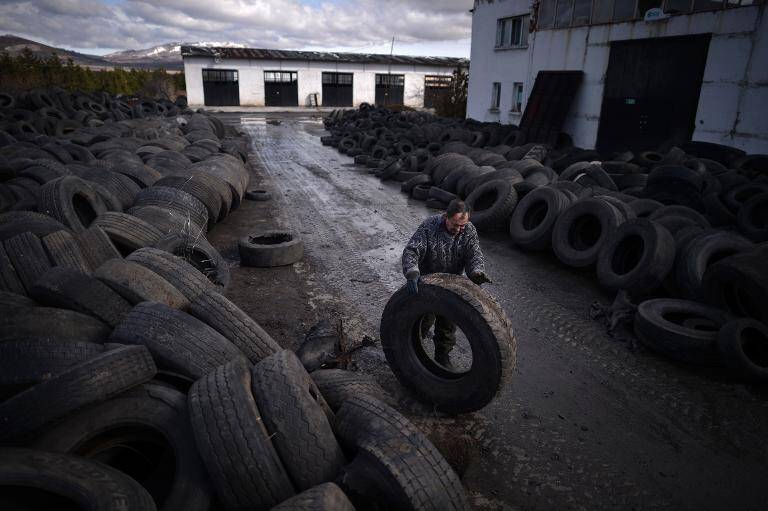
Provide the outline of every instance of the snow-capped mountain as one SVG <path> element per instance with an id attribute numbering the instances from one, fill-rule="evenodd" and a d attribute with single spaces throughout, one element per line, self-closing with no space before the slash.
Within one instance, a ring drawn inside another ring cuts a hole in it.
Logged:
<path id="1" fill-rule="evenodd" d="M 181 55 L 181 46 L 189 45 L 193 46 L 216 47 L 228 47 L 245 48 L 244 44 L 229 42 L 207 41 L 201 42 L 172 42 L 165 44 L 144 49 L 132 50 L 126 50 L 105 55 L 104 58 L 111 62 L 128 65 L 142 64 L 145 65 L 156 65 L 161 64 L 174 65 L 180 67 L 182 62 Z"/>

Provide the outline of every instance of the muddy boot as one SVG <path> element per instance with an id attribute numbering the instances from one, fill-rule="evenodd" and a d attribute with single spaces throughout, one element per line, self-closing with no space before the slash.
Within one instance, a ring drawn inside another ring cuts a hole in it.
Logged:
<path id="1" fill-rule="evenodd" d="M 450 360 L 450 349 L 441 348 L 436 346 L 435 351 L 435 361 L 446 369 L 450 370 L 454 369 L 453 365 Z"/>

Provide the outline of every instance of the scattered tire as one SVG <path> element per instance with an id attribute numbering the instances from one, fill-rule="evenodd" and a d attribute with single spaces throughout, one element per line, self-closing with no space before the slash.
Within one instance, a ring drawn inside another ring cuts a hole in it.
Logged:
<path id="1" fill-rule="evenodd" d="M 93 276 L 105 284 L 132 305 L 147 301 L 161 303 L 172 308 L 184 310 L 189 308 L 190 302 L 184 295 L 165 279 L 149 269 L 137 263 L 122 259 L 110 259 L 94 271 Z"/>
<path id="2" fill-rule="evenodd" d="M 0 448 L 0 493 L 11 498 L 10 502 L 3 500 L 13 507 L 14 501 L 26 504 L 35 503 L 40 505 L 40 509 L 61 509 L 63 505 L 74 505 L 76 509 L 87 511 L 105 511 L 118 509 L 128 511 L 155 511 L 155 505 L 150 495 L 133 479 L 121 472 L 98 462 L 77 457 L 28 449 Z"/>
<path id="3" fill-rule="evenodd" d="M 186 234 L 169 234 L 164 236 L 152 246 L 182 258 L 195 268 L 215 285 L 225 288 L 229 285 L 231 277 L 228 263 L 214 247 L 203 236 L 193 236 Z"/>
<path id="4" fill-rule="evenodd" d="M 271 510 L 273 511 L 356 511 L 353 505 L 341 489 L 334 483 L 328 482 L 314 487 L 303 492 L 283 502 Z"/>
<path id="5" fill-rule="evenodd" d="M 26 295 L 26 291 L 2 243 L 0 243 L 0 291 L 21 295 Z"/>
<path id="6" fill-rule="evenodd" d="M 39 238 L 30 232 L 26 232 L 5 240 L 4 245 L 5 252 L 9 261 L 12 265 L 18 278 L 26 292 L 28 294 L 39 277 L 52 268 L 51 264 Z"/>
<path id="7" fill-rule="evenodd" d="M 0 404 L 0 439 L 7 442 L 24 438 L 34 434 L 50 423 L 86 406 L 101 402 L 151 379 L 157 371 L 148 349 L 140 346 L 120 346 L 75 365 L 53 376 L 49 379 L 18 394 Z"/>
<path id="8" fill-rule="evenodd" d="M 663 226 L 643 218 L 629 220 L 619 226 L 600 250 L 597 263 L 597 275 L 599 283 L 604 287 L 614 290 L 623 289 L 634 295 L 640 295 L 651 292 L 659 288 L 674 265 L 675 257 L 675 245 L 674 238 Z"/>
<path id="9" fill-rule="evenodd" d="M 442 411 L 449 413 L 463 413 L 480 409 L 490 402 L 510 376 L 515 364 L 516 342 L 509 320 L 499 305 L 486 292 L 463 277 L 447 274 L 433 274 L 422 278 L 418 295 L 410 296 L 404 286 L 391 297 L 384 310 L 381 320 L 381 336 L 384 353 L 395 375 L 401 383 L 415 393 L 420 399 Z M 466 335 L 472 350 L 472 367 L 465 373 L 452 372 L 437 363 L 423 350 L 416 325 L 429 313 L 443 315 L 450 318 Z"/>
<path id="10" fill-rule="evenodd" d="M 107 261 L 114 258 L 122 258 L 121 254 L 104 231 L 97 226 L 93 225 L 91 227 L 75 235 L 75 239 L 90 268 L 97 268 Z"/>
<path id="11" fill-rule="evenodd" d="M 762 193 L 752 197 L 743 204 L 739 209 L 737 217 L 737 223 L 740 231 L 751 240 L 758 243 L 768 241 L 768 193 Z"/>
<path id="12" fill-rule="evenodd" d="M 363 395 L 347 400 L 339 410 L 336 430 L 344 445 L 356 454 L 354 461 L 346 467 L 338 481 L 347 493 L 374 501 L 383 501 L 388 508 L 402 510 L 469 510 L 469 505 L 459 478 L 440 453 L 421 431 L 398 412 L 375 398 Z"/>
<path id="13" fill-rule="evenodd" d="M 266 428 L 289 476 L 297 490 L 302 491 L 335 478 L 346 461 L 328 421 L 330 410 L 322 395 L 294 353 L 287 350 L 281 350 L 257 363 L 252 370 L 252 390 Z"/>
<path id="14" fill-rule="evenodd" d="M 252 267 L 269 267 L 289 265 L 302 259 L 304 251 L 303 242 L 297 234 L 283 231 L 266 231 L 261 233 L 242 238 L 238 244 L 238 248 L 242 265 Z"/>
<path id="15" fill-rule="evenodd" d="M 86 181 L 74 176 L 66 176 L 50 181 L 42 186 L 38 207 L 40 211 L 54 218 L 74 231 L 79 232 L 84 230 L 101 214 L 106 212 L 107 208 L 102 199 Z"/>
<path id="16" fill-rule="evenodd" d="M 635 332 L 642 343 L 655 351 L 682 362 L 701 365 L 720 365 L 722 361 L 716 342 L 718 331 L 733 318 L 729 313 L 712 307 L 685 300 L 660 298 L 648 300 L 639 305 L 634 320 Z M 692 327 L 686 325 L 686 320 L 696 320 L 689 323 Z"/>
<path id="17" fill-rule="evenodd" d="M 220 334 L 202 322 L 183 312 L 158 303 L 150 302 L 142 302 L 135 307 L 114 330 L 110 338 L 112 342 L 147 346 L 160 367 L 196 379 L 201 378 L 217 367 L 235 359 L 243 358 L 242 352 Z"/>
<path id="18" fill-rule="evenodd" d="M 281 349 L 278 343 L 266 332 L 247 314 L 221 294 L 212 291 L 208 291 L 200 294 L 193 300 L 189 308 L 189 313 L 205 323 L 233 343 L 248 358 L 250 362 L 255 364 L 277 352 Z"/>
<path id="19" fill-rule="evenodd" d="M 137 250 L 125 259 L 135 262 L 151 270 L 159 275 L 181 292 L 189 301 L 193 300 L 200 294 L 206 291 L 215 289 L 213 283 L 183 259 L 165 251 L 150 247 L 146 247 Z"/>
<path id="20" fill-rule="evenodd" d="M 321 369 L 312 372 L 310 375 L 320 391 L 325 400 L 333 411 L 337 411 L 346 400 L 355 396 L 364 394 L 380 398 L 385 395 L 384 391 L 369 375 L 357 372 L 338 369 Z"/>
<path id="21" fill-rule="evenodd" d="M 578 201 L 569 206 L 558 218 L 553 229 L 552 242 L 553 250 L 560 261 L 569 266 L 579 268 L 587 267 L 594 264 L 602 247 L 622 222 L 624 217 L 616 208 L 604 200 L 596 198 L 586 198 Z"/>
<path id="22" fill-rule="evenodd" d="M 107 212 L 96 218 L 93 224 L 104 231 L 121 254 L 125 257 L 137 249 L 153 245 L 162 237 L 162 233 L 153 226 L 137 217 L 128 214 L 116 212 Z"/>
<path id="23" fill-rule="evenodd" d="M 663 204 L 652 199 L 639 199 L 629 203 L 629 206 L 633 211 L 637 218 L 645 218 L 650 216 L 656 211 L 664 206 Z"/>
<path id="24" fill-rule="evenodd" d="M 252 394 L 251 385 L 251 373 L 244 361 L 233 361 L 215 368 L 196 382 L 190 390 L 188 401 L 192 426 L 197 447 L 217 494 L 225 509 L 268 509 L 289 498 L 295 493 L 287 474 L 271 442 Z"/>
<path id="25" fill-rule="evenodd" d="M 553 187 L 541 187 L 527 194 L 519 203 L 515 209 L 510 220 L 510 237 L 515 244 L 530 250 L 544 250 L 551 246 L 552 233 L 556 221 L 559 216 L 568 206 L 570 202 L 563 192 Z"/>
<path id="26" fill-rule="evenodd" d="M 63 267 L 55 267 L 43 274 L 30 289 L 29 295 L 43 305 L 77 311 L 94 317 L 113 327 L 119 324 L 131 309 L 131 305 L 122 297 L 96 278 L 71 268 Z"/>
<path id="27" fill-rule="evenodd" d="M 267 201 L 271 200 L 272 196 L 268 191 L 259 189 L 253 189 L 247 191 L 244 196 L 245 199 L 253 201 Z"/>
<path id="28" fill-rule="evenodd" d="M 145 384 L 107 401 L 77 412 L 47 431 L 33 444 L 37 449 L 100 460 L 131 477 L 149 492 L 159 510 L 208 511 L 212 494 L 204 468 L 197 452 L 189 423 L 186 395 L 159 385 Z"/>
<path id="29" fill-rule="evenodd" d="M 768 325 L 768 309 L 765 305 L 768 301 L 768 250 L 761 244 L 757 249 L 749 252 L 744 252 L 724 259 L 710 266 L 704 274 L 703 285 L 708 302 L 732 312 L 737 317 L 752 317 Z"/>
<path id="30" fill-rule="evenodd" d="M 466 202 L 470 208 L 472 224 L 479 230 L 491 230 L 508 225 L 511 215 L 517 204 L 517 194 L 510 181 L 494 180 L 486 182 L 474 189 L 472 193 L 467 197 Z"/>
<path id="31" fill-rule="evenodd" d="M 0 314 L 0 342 L 29 340 L 34 341 L 45 341 L 49 340 L 66 341 L 76 341 L 100 343 L 105 341 L 109 337 L 111 330 L 108 325 L 97 319 L 88 315 L 68 310 L 34 306 L 32 307 L 15 307 L 12 314 Z"/>
<path id="32" fill-rule="evenodd" d="M 57 231 L 42 238 L 41 241 L 51 263 L 55 266 L 61 266 L 73 269 L 87 274 L 91 272 L 90 268 L 87 261 L 75 239 L 68 231 Z"/>
<path id="33" fill-rule="evenodd" d="M 764 324 L 751 318 L 740 318 L 726 323 L 720 330 L 717 336 L 717 343 L 725 365 L 734 371 L 735 375 L 742 379 L 754 381 L 768 381 L 768 327 Z"/>

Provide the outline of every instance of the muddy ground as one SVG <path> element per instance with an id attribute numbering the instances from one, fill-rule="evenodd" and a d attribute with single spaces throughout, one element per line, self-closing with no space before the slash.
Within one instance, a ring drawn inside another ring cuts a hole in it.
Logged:
<path id="1" fill-rule="evenodd" d="M 612 297 L 599 290 L 592 275 L 563 268 L 551 254 L 527 253 L 514 249 L 504 235 L 480 236 L 492 284 L 486 286 L 512 318 L 518 346 L 517 364 L 511 383 L 493 403 L 480 412 L 460 417 L 440 417 L 412 400 L 394 379 L 378 345 L 357 350 L 350 367 L 370 373 L 390 392 L 394 404 L 440 441 L 459 437 L 461 449 L 442 441 L 453 456 L 469 451 L 462 479 L 475 509 L 551 510 L 644 509 L 697 510 L 768 509 L 768 394 L 767 389 L 733 382 L 721 375 L 676 364 L 648 352 L 634 342 L 609 337 L 603 326 L 588 317 L 592 301 L 610 302 Z M 285 347 L 297 348 L 310 327 L 322 318 L 342 318 L 349 346 L 358 345 L 365 336 L 378 340 L 378 321 L 387 299 L 404 281 L 398 266 L 402 248 L 418 224 L 434 211 L 400 193 L 398 183 L 383 183 L 334 149 L 320 145 L 319 136 L 324 133 L 319 116 L 308 114 L 269 114 L 269 119 L 279 118 L 280 124 L 267 123 L 265 115 L 223 114 L 227 124 L 247 132 L 251 139 L 252 188 L 265 188 L 274 195 L 271 202 L 247 202 L 208 235 L 212 243 L 231 261 L 233 277 L 227 296 L 250 314 Z M 290 267 L 263 269 L 239 267 L 236 240 L 264 228 L 289 228 L 302 235 L 306 249 L 304 260 Z"/>

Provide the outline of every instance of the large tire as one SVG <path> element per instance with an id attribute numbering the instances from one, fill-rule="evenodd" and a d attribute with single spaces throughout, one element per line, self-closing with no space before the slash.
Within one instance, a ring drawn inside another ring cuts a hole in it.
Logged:
<path id="1" fill-rule="evenodd" d="M 215 369 L 195 383 L 190 390 L 188 399 L 192 426 L 197 446 L 217 494 L 225 509 L 254 510 L 269 509 L 292 496 L 294 491 L 287 474 L 272 444 L 252 395 L 250 370 L 244 361 L 233 361 Z"/>
<path id="2" fill-rule="evenodd" d="M 579 268 L 591 266 L 595 262 L 602 247 L 607 241 L 623 220 L 623 214 L 611 204 L 604 200 L 596 198 L 587 198 L 575 202 L 563 212 L 557 220 L 553 229 L 552 242 L 553 250 L 560 261 L 569 266 Z"/>
<path id="3" fill-rule="evenodd" d="M 71 415 L 51 429 L 35 442 L 35 448 L 95 459 L 106 459 L 106 463 L 123 472 L 141 484 L 152 496 L 159 510 L 209 511 L 211 495 L 205 471 L 196 449 L 189 421 L 186 395 L 159 385 L 145 384 L 110 400 Z"/>
<path id="4" fill-rule="evenodd" d="M 755 242 L 761 242 L 768 241 L 768 193 L 764 193 L 753 196 L 740 206 L 737 216 L 737 224 L 741 232 L 750 239 Z"/>
<path id="5" fill-rule="evenodd" d="M 101 402 L 142 383 L 150 380 L 156 373 L 156 367 L 148 350 L 140 346 L 120 346 L 89 359 L 53 376 L 49 379 L 18 394 L 0 404 L 0 442 L 9 442 L 27 437 L 38 432 L 48 424 L 86 406 Z"/>
<path id="6" fill-rule="evenodd" d="M 0 399 L 3 399 L 41 382 L 63 371 L 73 365 L 84 361 L 103 352 L 105 346 L 96 343 L 75 341 L 71 342 L 63 342 L 55 339 L 37 340 L 26 340 L 0 342 Z"/>
<path id="7" fill-rule="evenodd" d="M 334 483 L 328 482 L 314 487 L 299 494 L 283 502 L 274 508 L 270 511 L 355 511 L 354 507 L 343 491 Z"/>
<path id="8" fill-rule="evenodd" d="M 4 246 L 0 241 L 0 291 L 2 291 L 22 295 L 26 295 L 26 291 L 21 280 L 5 250 Z"/>
<path id="9" fill-rule="evenodd" d="M 367 395 L 380 398 L 385 395 L 385 391 L 368 375 L 362 373 L 338 369 L 321 369 L 312 372 L 310 375 L 320 391 L 325 400 L 333 411 L 337 411 L 347 399 L 360 395 Z"/>
<path id="10" fill-rule="evenodd" d="M 730 311 L 738 317 L 751 317 L 768 324 L 768 262 L 768 246 L 760 245 L 757 249 L 732 256 L 722 260 L 709 267 L 704 274 L 703 285 L 708 302 Z"/>
<path id="11" fill-rule="evenodd" d="M 96 278 L 70 268 L 62 267 L 56 267 L 51 269 L 39 278 L 30 290 L 30 296 L 43 305 L 72 310 L 90 315 L 113 327 L 120 323 L 131 310 L 131 305 L 118 294 Z"/>
<path id="12" fill-rule="evenodd" d="M 5 252 L 26 292 L 29 293 L 34 284 L 40 276 L 52 268 L 51 264 L 39 238 L 30 232 L 26 232 L 5 240 L 4 244 Z"/>
<path id="13" fill-rule="evenodd" d="M 675 240 L 667 229 L 656 223 L 643 218 L 628 220 L 618 228 L 600 250 L 597 263 L 597 277 L 601 285 L 612 290 L 623 289 L 634 295 L 651 292 L 659 288 L 674 265 L 675 257 Z"/>
<path id="14" fill-rule="evenodd" d="M 0 342 L 21 340 L 40 341 L 50 340 L 65 341 L 78 341 L 99 343 L 103 342 L 109 337 L 111 330 L 106 324 L 88 315 L 68 310 L 34 306 L 32 307 L 15 307 L 12 314 L 0 314 Z"/>
<path id="15" fill-rule="evenodd" d="M 723 361 L 726 366 L 733 370 L 734 374 L 742 379 L 759 382 L 768 380 L 768 326 L 751 318 L 741 318 L 726 323 L 719 331 L 717 337 L 718 348 L 723 357 Z"/>
<path id="16" fill-rule="evenodd" d="M 4 241 L 15 236 L 28 232 L 41 237 L 60 230 L 68 230 L 65 226 L 56 220 L 41 213 L 13 211 L 0 215 L 6 218 L 0 219 L 0 241 Z M 20 216 L 19 213 L 25 213 Z"/>
<path id="17" fill-rule="evenodd" d="M 213 283 L 183 259 L 165 251 L 150 247 L 146 247 L 135 251 L 126 259 L 135 262 L 151 270 L 161 276 L 179 290 L 188 300 L 192 301 L 200 294 L 209 290 L 215 290 Z"/>
<path id="18" fill-rule="evenodd" d="M 173 308 L 184 310 L 189 308 L 190 302 L 173 285 L 153 271 L 137 263 L 121 259 L 111 259 L 96 269 L 93 275 L 132 305 L 147 301 L 158 302 Z"/>
<path id="19" fill-rule="evenodd" d="M 749 250 L 753 245 L 741 236 L 723 231 L 704 231 L 689 242 L 678 256 L 675 271 L 676 281 L 682 297 L 696 301 L 706 301 L 702 283 L 707 268 L 718 261 L 735 254 Z"/>
<path id="20" fill-rule="evenodd" d="M 466 202 L 470 209 L 472 222 L 478 230 L 491 230 L 503 227 L 507 225 L 518 201 L 517 194 L 511 182 L 502 180 L 493 180 L 479 186 L 467 197 Z"/>
<path id="21" fill-rule="evenodd" d="M 87 274 L 92 271 L 76 240 L 69 231 L 58 231 L 43 237 L 41 241 L 50 260 L 54 266 L 60 266 L 70 268 Z"/>
<path id="22" fill-rule="evenodd" d="M 552 233 L 556 220 L 570 203 L 569 199 L 562 191 L 552 187 L 540 187 L 527 194 L 519 203 L 515 209 L 510 220 L 509 232 L 513 242 L 521 247 L 532 250 L 543 250 L 551 247 Z"/>
<path id="23" fill-rule="evenodd" d="M 162 304 L 151 302 L 142 302 L 136 306 L 114 330 L 111 337 L 112 342 L 143 345 L 147 347 L 161 368 L 197 379 L 202 377 L 217 367 L 234 359 L 243 358 L 242 352 L 220 334 L 192 316 Z"/>
<path id="24" fill-rule="evenodd" d="M 152 225 L 135 216 L 124 213 L 114 212 L 108 212 L 98 217 L 93 223 L 104 231 L 121 254 L 126 257 L 131 253 L 137 249 L 153 245 L 162 237 L 162 233 Z"/>
<path id="25" fill-rule="evenodd" d="M 638 307 L 634 320 L 635 333 L 646 346 L 675 360 L 688 363 L 703 365 L 721 365 L 721 357 L 717 349 L 716 340 L 719 329 L 733 318 L 728 312 L 694 302 L 675 299 L 653 299 L 641 303 Z M 698 325 L 688 326 L 685 320 L 695 320 Z"/>
<path id="26" fill-rule="evenodd" d="M 459 478 L 441 454 L 420 430 L 394 409 L 370 396 L 358 396 L 345 402 L 339 411 L 337 423 L 337 432 L 344 445 L 356 453 L 356 458 L 345 470 L 339 481 L 343 488 L 353 495 L 360 495 L 372 500 L 383 501 L 390 509 L 422 511 L 469 510 L 469 505 Z"/>
<path id="27" fill-rule="evenodd" d="M 447 413 L 462 413 L 477 410 L 489 403 L 500 390 L 514 368 L 516 355 L 516 342 L 510 322 L 503 310 L 487 292 L 464 277 L 447 274 L 432 274 L 422 278 L 417 296 L 411 296 L 404 286 L 390 298 L 383 312 L 380 329 L 383 349 L 390 366 L 398 380 L 424 401 Z M 431 313 L 450 318 L 466 335 L 472 349 L 472 367 L 462 374 L 450 371 L 438 364 L 426 353 L 421 344 L 417 326 L 423 316 Z"/>
<path id="28" fill-rule="evenodd" d="M 252 267 L 271 267 L 289 265 L 299 261 L 303 257 L 304 249 L 302 239 L 295 233 L 280 231 L 266 231 L 256 235 L 248 236 L 240 240 L 238 244 L 241 265 Z"/>
<path id="29" fill-rule="evenodd" d="M 101 214 L 106 212 L 107 208 L 102 199 L 86 181 L 74 176 L 66 176 L 49 182 L 42 186 L 38 207 L 40 211 L 54 218 L 74 231 L 79 232 L 84 230 Z"/>
<path id="30" fill-rule="evenodd" d="M 185 260 L 216 285 L 226 289 L 230 282 L 230 272 L 228 263 L 214 247 L 202 236 L 194 236 L 187 234 L 176 234 L 165 235 L 152 246 L 168 252 Z"/>
<path id="31" fill-rule="evenodd" d="M 208 225 L 208 211 L 203 203 L 192 195 L 179 189 L 163 186 L 153 186 L 143 190 L 137 195 L 133 205 L 134 208 L 143 207 L 156 207 L 165 210 L 171 209 L 190 219 L 196 226 L 205 227 Z"/>
<path id="32" fill-rule="evenodd" d="M 213 228 L 219 217 L 222 206 L 222 202 L 219 193 L 208 185 L 195 175 L 187 176 L 167 176 L 157 181 L 154 186 L 160 186 L 174 188 L 178 189 L 190 194 L 202 203 L 206 208 L 208 212 L 208 229 Z"/>
<path id="33" fill-rule="evenodd" d="M 0 494 L 6 495 L 6 488 L 23 489 L 20 493 L 16 493 L 17 501 L 3 499 L 4 504 L 8 505 L 7 509 L 28 509 L 30 502 L 38 503 L 41 507 L 32 509 L 59 509 L 63 500 L 76 504 L 74 508 L 84 511 L 155 511 L 156 507 L 150 495 L 135 481 L 121 472 L 101 463 L 77 457 L 28 449 L 2 448 L 0 452 Z"/>
<path id="34" fill-rule="evenodd" d="M 195 236 L 199 236 L 205 233 L 205 224 L 198 224 L 187 214 L 171 208 L 164 208 L 156 206 L 140 206 L 131 208 L 126 212 L 130 215 L 134 216 L 151 225 L 164 234 L 180 233 Z"/>
<path id="35" fill-rule="evenodd" d="M 211 291 L 200 294 L 192 301 L 188 312 L 221 334 L 235 345 L 254 364 L 272 355 L 281 349 L 278 343 L 266 332 L 247 314 L 221 294 Z"/>
<path id="36" fill-rule="evenodd" d="M 97 268 L 110 259 L 122 257 L 120 253 L 106 233 L 98 226 L 92 225 L 91 227 L 75 235 L 75 239 L 90 268 Z"/>
<path id="37" fill-rule="evenodd" d="M 328 421 L 328 415 L 332 414 L 322 395 L 294 353 L 287 350 L 282 350 L 257 363 L 252 370 L 252 391 L 266 428 L 279 455 L 296 489 L 302 491 L 335 478 L 346 461 Z"/>

